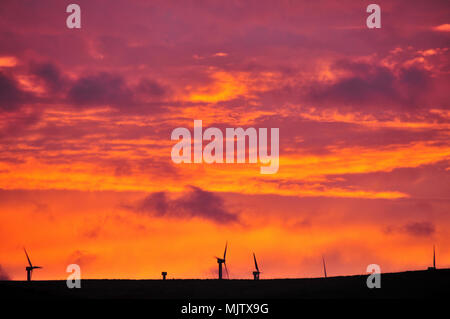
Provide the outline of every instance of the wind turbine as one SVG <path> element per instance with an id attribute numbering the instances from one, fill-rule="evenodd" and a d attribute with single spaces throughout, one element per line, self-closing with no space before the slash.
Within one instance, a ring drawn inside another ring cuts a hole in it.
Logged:
<path id="1" fill-rule="evenodd" d="M 436 265 L 435 250 L 435 245 L 433 245 L 433 268 L 436 269 Z"/>
<path id="2" fill-rule="evenodd" d="M 254 280 L 259 280 L 260 271 L 259 270 L 257 262 L 255 255 L 255 253 L 253 253 L 255 267 L 256 269 L 257 270 L 253 272 Z"/>
<path id="3" fill-rule="evenodd" d="M 434 270 L 436 269 L 436 265 L 435 250 L 435 245 L 433 245 L 433 267 L 428 267 L 428 270 Z"/>
<path id="4" fill-rule="evenodd" d="M 222 264 L 224 264 L 226 273 L 227 275 L 227 279 L 229 279 L 229 276 L 226 264 L 226 260 L 227 246 L 227 241 L 226 243 L 223 258 L 215 257 L 219 266 L 219 271 L 218 276 L 219 278 L 217 279 L 221 280 L 222 278 Z"/>
<path id="5" fill-rule="evenodd" d="M 31 281 L 32 273 L 33 269 L 39 269 L 43 267 L 37 266 L 33 266 L 28 255 L 26 249 L 25 251 L 25 247 L 24 249 L 25 253 L 29 264 L 30 265 L 26 267 L 27 275 L 27 281 Z"/>
<path id="6" fill-rule="evenodd" d="M 325 261 L 323 256 L 322 255 L 323 267 L 324 273 L 324 277 L 327 278 L 326 266 Z"/>

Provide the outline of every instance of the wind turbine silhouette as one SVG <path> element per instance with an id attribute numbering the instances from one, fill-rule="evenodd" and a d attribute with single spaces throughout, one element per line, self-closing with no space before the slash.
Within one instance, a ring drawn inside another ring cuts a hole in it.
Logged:
<path id="1" fill-rule="evenodd" d="M 253 272 L 254 280 L 259 280 L 260 271 L 259 270 L 256 258 L 255 253 L 253 253 L 255 267 L 256 269 L 257 270 Z"/>
<path id="2" fill-rule="evenodd" d="M 433 265 L 432 267 L 428 267 L 428 270 L 434 270 L 436 269 L 436 265 L 435 250 L 435 245 L 433 245 Z"/>
<path id="3" fill-rule="evenodd" d="M 39 266 L 33 266 L 27 253 L 26 249 L 24 248 L 25 253 L 29 264 L 30 265 L 26 267 L 27 275 L 27 281 L 31 281 L 31 280 L 33 269 L 39 269 L 43 267 Z"/>
<path id="4" fill-rule="evenodd" d="M 436 265 L 435 250 L 435 245 L 433 245 L 433 268 L 436 269 Z"/>
<path id="5" fill-rule="evenodd" d="M 227 275 L 227 279 L 229 279 L 229 276 L 226 264 L 226 260 L 227 246 L 227 241 L 226 243 L 223 258 L 215 257 L 219 266 L 219 271 L 218 276 L 219 278 L 217 279 L 221 280 L 222 278 L 222 264 L 224 264 L 226 273 Z"/>
<path id="6" fill-rule="evenodd" d="M 323 267 L 324 273 L 324 277 L 327 278 L 326 266 L 325 261 L 323 256 L 322 255 Z"/>

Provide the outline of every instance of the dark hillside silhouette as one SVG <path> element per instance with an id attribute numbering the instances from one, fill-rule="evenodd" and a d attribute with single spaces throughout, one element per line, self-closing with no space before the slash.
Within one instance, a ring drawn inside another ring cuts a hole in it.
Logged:
<path id="1" fill-rule="evenodd" d="M 242 280 L 81 280 L 81 289 L 68 289 L 65 281 L 0 281 L 0 294 L 9 298 L 26 299 L 31 298 L 36 299 L 61 298 L 59 299 L 78 298 L 173 299 L 214 299 L 231 298 L 298 299 L 326 298 L 339 299 L 345 298 L 358 299 L 389 298 L 450 298 L 450 269 L 437 269 L 433 271 L 410 271 L 398 273 L 387 273 L 381 275 L 381 288 L 369 289 L 366 285 L 367 275 L 303 279 Z"/>

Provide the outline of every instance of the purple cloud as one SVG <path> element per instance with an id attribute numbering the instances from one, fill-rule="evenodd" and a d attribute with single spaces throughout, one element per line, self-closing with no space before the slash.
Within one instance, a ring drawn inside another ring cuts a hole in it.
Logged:
<path id="1" fill-rule="evenodd" d="M 50 91 L 55 92 L 60 91 L 67 85 L 67 80 L 57 66 L 51 63 L 33 63 L 31 66 L 31 74 L 36 76 L 43 81 L 45 85 Z"/>
<path id="2" fill-rule="evenodd" d="M 411 222 L 413 223 L 409 223 L 404 226 L 404 231 L 410 235 L 420 237 L 428 237 L 434 234 L 435 232 L 435 225 L 429 222 Z"/>
<path id="3" fill-rule="evenodd" d="M 75 82 L 68 94 L 68 99 L 75 104 L 81 106 L 91 106 L 112 105 L 117 106 L 131 103 L 133 99 L 133 93 L 127 86 L 124 79 L 120 76 L 104 72 L 96 75 L 82 77 Z"/>
<path id="4" fill-rule="evenodd" d="M 132 208 L 136 212 L 147 214 L 160 217 L 164 216 L 180 218 L 188 218 L 197 217 L 209 220 L 218 223 L 230 223 L 238 221 L 238 216 L 226 209 L 225 204 L 222 198 L 212 192 L 206 191 L 194 186 L 190 186 L 188 191 L 184 193 L 181 197 L 171 200 L 166 192 L 156 192 L 149 195 Z"/>
<path id="5" fill-rule="evenodd" d="M 427 106 L 430 102 L 423 99 L 424 96 L 430 97 L 434 82 L 431 72 L 423 68 L 416 65 L 394 69 L 389 68 L 381 65 L 357 62 L 353 62 L 346 60 L 339 60 L 331 67 L 335 71 L 350 73 L 350 74 L 332 83 L 314 83 L 311 87 L 306 97 L 308 101 L 322 105 L 327 105 L 332 104 L 355 109 L 372 108 L 376 107 L 376 110 L 390 108 L 415 108 Z"/>
<path id="6" fill-rule="evenodd" d="M 0 72 L 0 110 L 7 111 L 13 111 L 20 107 L 24 103 L 30 100 L 31 94 L 20 89 L 15 79 L 9 76 L 3 72 Z"/>

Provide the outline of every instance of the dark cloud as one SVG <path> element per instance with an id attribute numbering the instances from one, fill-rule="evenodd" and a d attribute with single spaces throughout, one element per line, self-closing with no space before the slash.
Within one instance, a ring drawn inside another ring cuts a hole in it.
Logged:
<path id="1" fill-rule="evenodd" d="M 121 76 L 103 72 L 99 74 L 90 76 L 82 77 L 76 81 L 69 91 L 68 96 L 69 101 L 80 106 L 99 106 L 104 105 L 121 106 L 133 104 L 133 93 L 127 86 L 123 77 Z"/>
<path id="2" fill-rule="evenodd" d="M 400 83 L 402 83 L 407 89 L 412 90 L 420 90 L 427 89 L 430 84 L 430 76 L 429 72 L 416 66 L 414 67 L 404 68 L 400 70 L 399 79 Z"/>
<path id="3" fill-rule="evenodd" d="M 169 210 L 169 206 L 173 205 L 173 202 L 171 202 L 165 192 L 155 192 L 145 197 L 142 201 L 137 207 L 137 211 L 145 213 L 152 213 L 158 216 L 163 216 L 167 214 Z"/>
<path id="4" fill-rule="evenodd" d="M 149 214 L 160 217 L 164 216 L 184 218 L 185 217 L 190 218 L 197 217 L 213 221 L 217 223 L 229 223 L 238 221 L 238 216 L 232 213 L 226 209 L 223 199 L 212 192 L 206 191 L 194 186 L 190 186 L 188 191 L 181 196 L 172 200 L 166 192 L 156 192 L 151 194 L 146 197 L 136 205 L 132 207 L 133 210 L 140 213 Z"/>
<path id="5" fill-rule="evenodd" d="M 401 226 L 388 226 L 384 228 L 385 233 L 389 234 L 392 233 L 401 233 L 406 234 L 413 237 L 430 237 L 434 234 L 436 230 L 435 226 L 432 222 L 422 221 L 416 221 L 414 222 L 409 222 Z"/>
<path id="6" fill-rule="evenodd" d="M 335 71 L 344 71 L 351 74 L 331 84 L 316 83 L 310 87 L 307 97 L 309 101 L 327 105 L 331 104 L 360 109 L 366 107 L 388 108 L 397 107 L 417 108 L 425 102 L 422 98 L 432 85 L 432 78 L 430 72 L 418 66 L 402 67 L 397 70 L 393 70 L 383 66 L 344 60 L 340 60 L 335 63 L 332 68 Z"/>
<path id="7" fill-rule="evenodd" d="M 434 234 L 435 232 L 435 225 L 429 222 L 413 222 L 405 225 L 403 229 L 405 232 L 412 236 L 421 237 L 428 237 Z"/>
<path id="8" fill-rule="evenodd" d="M 82 77 L 74 82 L 68 92 L 67 97 L 67 102 L 77 107 L 87 107 L 110 106 L 121 110 L 119 111 L 141 114 L 163 110 L 166 105 L 162 100 L 168 93 L 167 87 L 163 86 L 156 81 L 148 78 L 144 78 L 135 86 L 128 85 L 126 78 L 122 75 L 103 72 L 98 74 Z"/>
<path id="9" fill-rule="evenodd" d="M 0 265 L 0 280 L 11 280 L 10 276 L 9 275 L 3 267 L 4 266 Z"/>
<path id="10" fill-rule="evenodd" d="M 186 211 L 191 213 L 192 215 L 196 215 L 219 222 L 230 222 L 237 221 L 237 216 L 233 214 L 226 210 L 223 199 L 217 195 L 211 192 L 205 191 L 197 187 L 190 186 L 190 191 L 184 196 L 176 200 L 176 206 Z"/>
<path id="11" fill-rule="evenodd" d="M 44 82 L 47 88 L 51 91 L 56 91 L 61 90 L 67 85 L 67 80 L 57 66 L 51 63 L 45 63 L 39 64 L 33 63 L 31 66 L 31 74 L 35 75 Z"/>
<path id="12" fill-rule="evenodd" d="M 146 78 L 142 78 L 137 87 L 137 92 L 150 96 L 153 96 L 160 97 L 166 94 L 166 89 L 157 82 L 153 80 Z"/>
<path id="13" fill-rule="evenodd" d="M 17 83 L 14 78 L 10 77 L 4 73 L 0 71 L 0 110 L 8 111 L 12 111 L 16 109 L 29 100 L 31 96 L 30 94 L 20 89 Z"/>

